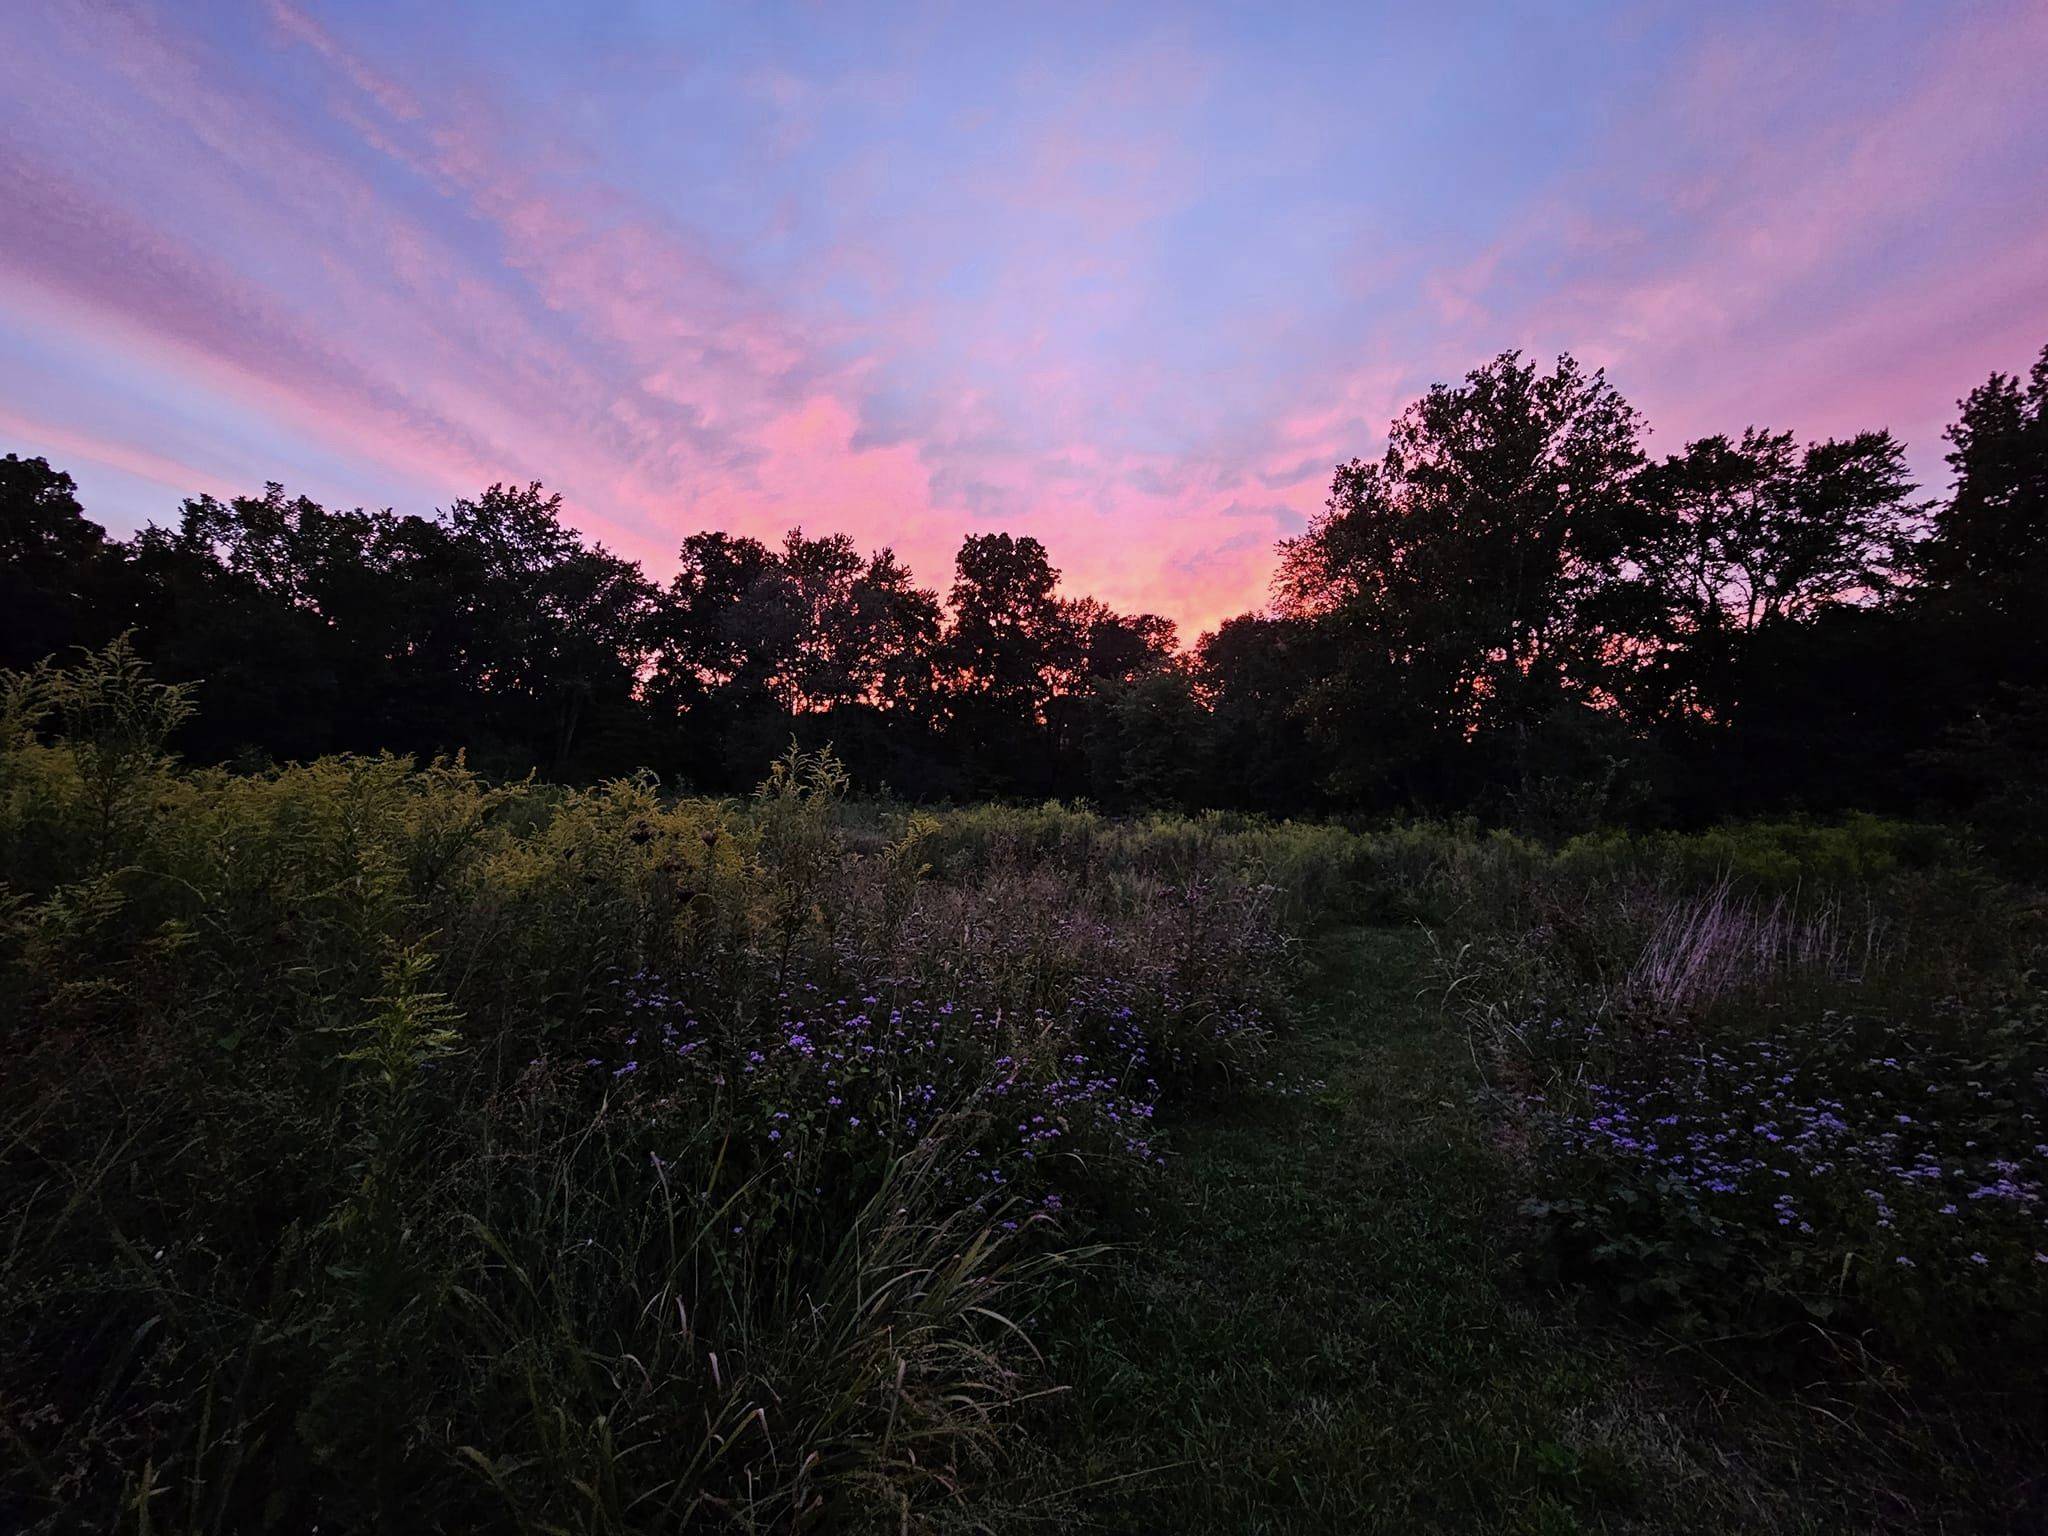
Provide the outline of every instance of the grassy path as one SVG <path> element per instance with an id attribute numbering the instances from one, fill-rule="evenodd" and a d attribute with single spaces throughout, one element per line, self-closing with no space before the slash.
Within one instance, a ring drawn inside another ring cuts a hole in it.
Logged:
<path id="1" fill-rule="evenodd" d="M 1229 1115 L 1175 1127 L 1173 1167 L 1110 1235 L 1130 1246 L 1054 1330 L 1054 1370 L 1074 1391 L 1042 1427 L 1055 1449 L 997 1528 L 1135 1532 L 1504 1531 L 1715 1528 L 1707 1504 L 1732 1514 L 1729 1467 L 1709 1471 L 1663 1415 L 1644 1405 L 1617 1353 L 1582 1333 L 1563 1334 L 1540 1302 L 1516 1295 L 1510 1196 L 1473 1100 L 1478 1081 L 1463 1040 L 1418 995 L 1426 942 L 1415 931 L 1355 930 L 1324 941 L 1308 1016 L 1278 1063 L 1301 1087 L 1263 1092 Z"/>

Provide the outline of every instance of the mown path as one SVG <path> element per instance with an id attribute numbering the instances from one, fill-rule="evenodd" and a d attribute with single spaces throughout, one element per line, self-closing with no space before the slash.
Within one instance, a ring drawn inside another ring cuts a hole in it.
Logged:
<path id="1" fill-rule="evenodd" d="M 1114 1228 L 1123 1255 L 1083 1286 L 1051 1329 L 1053 1373 L 1073 1390 L 1029 1429 L 1051 1449 L 986 1528 L 1178 1533 L 1798 1529 L 1807 1522 L 1758 1490 L 1800 1470 L 1779 1464 L 1767 1480 L 1702 1441 L 1697 1396 L 1679 1420 L 1649 1399 L 1645 1373 L 1520 1280 L 1505 1162 L 1488 1144 L 1468 1045 L 1421 995 L 1428 941 L 1416 931 L 1370 929 L 1342 932 L 1321 943 L 1307 1015 L 1275 1062 L 1285 1079 L 1232 1111 L 1175 1127 L 1172 1168 Z"/>

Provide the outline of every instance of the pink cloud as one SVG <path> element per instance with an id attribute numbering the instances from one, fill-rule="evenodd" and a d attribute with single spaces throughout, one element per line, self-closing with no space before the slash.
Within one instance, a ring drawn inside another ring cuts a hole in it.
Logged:
<path id="1" fill-rule="evenodd" d="M 10 241 L 0 257 L 0 281 L 20 308 L 39 311 L 69 310 L 85 330 L 116 334 L 125 346 L 171 370 L 188 370 L 207 384 L 305 428 L 327 433 L 352 428 L 384 438 L 384 454 L 411 471 L 472 476 L 494 456 L 450 421 L 371 376 L 223 272 L 129 219 L 70 182 L 0 151 L 0 200 L 40 210 L 33 229 Z"/>
<path id="2" fill-rule="evenodd" d="M 1938 269 L 1857 280 L 1849 273 L 1897 229 L 1975 213 L 1962 191 L 1979 159 L 2007 140 L 2014 126 L 2011 103 L 2032 91 L 2048 47 L 2048 8 L 2026 3 L 1946 30 L 1942 50 L 1915 70 L 1915 85 L 1902 95 L 1872 97 L 1862 113 L 1835 119 L 1818 135 L 1787 137 L 1729 110 L 1730 101 L 1797 99 L 1801 55 L 1764 37 L 1712 51 L 1675 87 L 1673 116 L 1735 147 L 1734 167 L 1681 185 L 1678 199 L 1700 216 L 1678 247 L 1543 295 L 1541 329 L 1609 368 L 1658 420 L 1687 433 L 1742 427 L 1747 420 L 1708 420 L 1723 413 L 1764 412 L 1789 425 L 1824 421 L 1826 430 L 1849 430 L 1848 422 L 1918 428 L 1990 368 L 2031 353 L 2048 327 L 2048 218 L 1956 235 L 1969 249 Z M 1914 421 L 1891 420 L 1902 402 L 1917 402 Z M 1813 302 L 1792 310 L 1787 297 L 1811 291 Z M 1665 127 L 1647 122 L 1637 131 L 1652 136 Z"/>
<path id="3" fill-rule="evenodd" d="M 1925 272 L 1887 273 L 1854 304 L 1829 305 L 1829 281 L 1919 208 L 1945 206 L 2048 50 L 2048 10 L 1973 13 L 1903 95 L 1876 99 L 1794 140 L 1752 102 L 1797 100 L 1802 63 L 1779 35 L 1724 36 L 1609 133 L 1604 157 L 1425 263 L 1413 238 L 1345 239 L 1335 312 L 1287 292 L 1200 320 L 1221 337 L 1191 367 L 1147 332 L 1164 231 L 1229 169 L 1185 131 L 1216 94 L 1219 62 L 1169 33 L 1074 64 L 1022 69 L 1020 112 L 955 126 L 991 144 L 908 196 L 879 150 L 820 189 L 829 240 L 773 285 L 747 275 L 684 217 L 611 185 L 566 135 L 543 144 L 485 86 L 445 71 L 422 90 L 289 0 L 264 0 L 278 63 L 313 102 L 303 117 L 253 91 L 177 21 L 91 4 L 55 12 L 67 44 L 119 84 L 90 114 L 20 61 L 13 81 L 64 138 L 0 150 L 0 196 L 39 215 L 0 237 L 0 299 L 121 347 L 367 469 L 439 500 L 502 478 L 541 478 L 565 493 L 578 525 L 663 574 L 682 535 L 708 523 L 772 539 L 793 524 L 897 546 L 927 583 L 944 587 L 961 532 L 1005 525 L 1043 538 L 1075 588 L 1177 617 L 1188 634 L 1263 600 L 1275 541 L 1321 505 L 1332 463 L 1376 448 L 1387 420 L 1433 378 L 1451 378 L 1505 345 L 1570 349 L 1598 363 L 1670 433 L 1739 428 L 1752 407 L 1802 431 L 1961 391 L 1990 366 L 2016 366 L 2048 328 L 2042 220 Z M 899 107 L 908 87 L 883 73 L 822 82 L 778 62 L 743 77 L 751 103 L 775 122 L 774 157 L 803 152 L 836 99 Z M 868 235 L 894 194 L 907 208 L 890 244 Z M 985 254 L 966 275 L 921 250 Z M 135 153 L 154 134 L 176 142 L 158 161 Z"/>
<path id="4" fill-rule="evenodd" d="M 0 407 L 0 435 L 17 444 L 32 444 L 40 455 L 56 454 L 106 467 L 165 489 L 167 506 L 189 496 L 208 494 L 225 498 L 249 489 L 235 485 L 215 472 L 123 441 L 97 435 Z"/>
<path id="5" fill-rule="evenodd" d="M 679 532 L 704 522 L 770 537 L 798 521 L 896 545 L 926 580 L 943 587 L 963 524 L 1010 520 L 1046 538 L 1076 587 L 1180 617 L 1191 632 L 1263 598 L 1270 543 L 1294 523 L 1285 506 L 1268 512 L 1276 489 L 1319 492 L 1326 464 L 1277 484 L 1267 469 L 1231 474 L 1192 459 L 1109 452 L 1093 441 L 1086 383 L 1055 351 L 1043 325 L 964 338 L 1006 384 L 1002 397 L 971 387 L 928 405 L 911 434 L 873 434 L 862 403 L 870 367 L 821 364 L 816 331 L 802 331 L 672 231 L 623 209 L 600 221 L 570 199 L 535 189 L 526 171 L 495 151 L 477 123 L 435 123 L 424 148 L 405 149 L 394 123 L 376 136 L 497 226 L 510 263 L 555 310 L 621 353 L 634 371 L 609 411 L 627 429 L 626 460 L 580 484 Z M 1028 171 L 1000 193 L 1085 233 L 1079 257 L 1009 263 L 992 308 L 1002 314 L 1072 314 L 1073 282 L 1116 258 L 1097 255 L 1184 195 L 1190 180 L 1164 129 L 1124 138 L 1085 126 L 1105 111 L 1167 91 L 1185 101 L 1204 86 L 1199 60 L 1173 47 L 1104 68 L 1086 89 L 1064 95 L 1048 125 L 1024 145 Z M 723 441 L 651 461 L 632 441 L 675 414 Z M 323 39 L 315 50 L 373 102 L 410 99 Z M 1310 450 L 1330 451 L 1329 433 L 1318 444 L 1282 439 L 1296 467 Z M 1240 525 L 1219 538 L 1214 522 L 1231 511 Z M 770 93 L 787 104 L 802 94 L 787 81 Z M 1112 308 L 1122 302 L 1103 289 L 1094 301 Z M 1037 406 L 1020 420 L 1019 398 Z"/>

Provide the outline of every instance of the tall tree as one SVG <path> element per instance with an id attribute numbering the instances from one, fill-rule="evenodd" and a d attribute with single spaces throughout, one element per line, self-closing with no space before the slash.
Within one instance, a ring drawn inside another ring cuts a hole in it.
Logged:
<path id="1" fill-rule="evenodd" d="M 556 773 L 568 773 L 594 722 L 603 731 L 617 731 L 631 712 L 654 595 L 637 565 L 596 544 L 586 546 L 561 519 L 561 498 L 535 483 L 522 487 L 496 484 L 477 498 L 458 501 L 449 509 L 451 588 L 463 677 L 488 704 L 501 740 L 511 754 Z"/>
<path id="2" fill-rule="evenodd" d="M 779 565 L 784 604 L 789 612 L 790 665 L 780 693 L 789 713 L 828 713 L 861 700 L 865 689 L 866 658 L 860 653 L 860 637 L 851 625 L 855 589 L 865 566 L 852 540 L 844 534 L 806 539 L 799 528 L 787 534 Z"/>
<path id="3" fill-rule="evenodd" d="M 1062 685 L 1079 692 L 1089 681 L 1130 682 L 1170 666 L 1178 650 L 1178 630 L 1173 620 L 1154 614 L 1121 614 L 1093 597 L 1065 600 L 1062 611 L 1072 641 L 1066 659 L 1069 671 Z"/>
<path id="4" fill-rule="evenodd" d="M 1628 541 L 1627 558 L 1639 587 L 1637 665 L 1625 685 L 1636 708 L 1652 714 L 1667 710 L 1725 721 L 1740 691 L 1738 672 L 1749 638 L 1762 627 L 1809 618 L 1829 604 L 1878 598 L 1895 588 L 1921 517 L 1901 445 L 1884 430 L 1798 447 L 1791 435 L 1751 428 L 1737 441 L 1718 435 L 1689 443 L 1683 453 L 1646 468 L 1638 480 L 1638 532 Z"/>
<path id="5" fill-rule="evenodd" d="M 759 624 L 749 616 L 758 603 L 756 592 L 778 563 L 774 552 L 758 540 L 708 530 L 688 536 L 681 547 L 678 568 L 669 585 L 656 620 L 653 689 L 673 710 L 686 711 L 734 684 L 748 682 L 765 689 L 766 679 L 780 668 L 779 657 L 763 658 Z"/>
<path id="6" fill-rule="evenodd" d="M 971 701 L 1025 720 L 1036 718 L 1050 694 L 1055 670 L 1070 663 L 1076 643 L 1056 591 L 1059 575 L 1037 539 L 998 533 L 968 536 L 956 556 L 956 574 L 949 596 L 952 620 L 943 643 L 943 661 L 956 701 Z"/>
<path id="7" fill-rule="evenodd" d="M 678 573 L 657 605 L 646 697 L 657 717 L 684 720 L 689 741 L 679 764 L 699 778 L 729 786 L 752 782 L 793 736 L 833 742 L 852 768 L 904 779 L 903 747 L 914 755 L 929 750 L 942 613 L 936 593 L 916 586 L 907 568 L 886 548 L 863 560 L 846 537 L 810 538 L 793 529 L 779 549 L 717 531 L 692 535 L 683 545 Z"/>
<path id="8" fill-rule="evenodd" d="M 1326 672 L 1318 626 L 1308 619 L 1245 615 L 1228 620 L 1199 641 L 1195 655 L 1196 686 L 1211 712 L 1213 795 L 1216 803 L 1273 812 L 1293 811 L 1319 804 L 1326 770 L 1311 719 L 1313 680 Z"/>
<path id="9" fill-rule="evenodd" d="M 1282 614 L 1311 619 L 1330 636 L 1330 667 L 1311 715 L 1338 748 L 1338 772 L 1358 790 L 1376 781 L 1410 798 L 1451 792 L 1469 743 L 1495 738 L 1517 745 L 1561 707 L 1597 701 L 1626 639 L 1622 573 L 1635 511 L 1635 475 L 1643 460 L 1640 418 L 1598 372 L 1588 375 L 1567 355 L 1546 372 L 1508 351 L 1453 386 L 1437 385 L 1393 423 L 1382 460 L 1340 466 L 1325 511 L 1302 537 L 1284 543 L 1275 592 Z"/>
<path id="10" fill-rule="evenodd" d="M 1945 433 L 1951 447 L 1946 459 L 1956 478 L 1951 499 L 1934 517 L 1931 536 L 1919 551 L 1918 569 L 1928 586 L 1968 604 L 1995 611 L 2036 610 L 2048 585 L 2048 346 L 2044 348 L 2026 381 L 1998 372 L 1959 402 L 1960 417 Z"/>
<path id="11" fill-rule="evenodd" d="M 21 669 L 65 648 L 107 639 L 105 622 L 95 615 L 110 557 L 103 529 L 85 517 L 72 478 L 39 458 L 23 459 L 11 453 L 0 459 L 0 667 Z"/>
<path id="12" fill-rule="evenodd" d="M 1058 574 L 1037 539 L 999 533 L 968 536 L 959 550 L 949 600 L 952 618 L 939 649 L 940 674 L 945 695 L 948 730 L 976 786 L 982 789 L 1017 788 L 1043 793 L 1052 783 L 1052 761 L 1043 733 L 1044 716 L 1060 675 L 1074 665 L 1079 643 L 1057 593 Z"/>
<path id="13" fill-rule="evenodd" d="M 1947 432 L 1955 487 L 1914 562 L 1925 583 L 1913 604 L 1912 664 L 1940 694 L 1947 728 L 1936 744 L 1916 757 L 1919 766 L 1946 774 L 1994 846 L 2022 865 L 2048 867 L 2048 685 L 2048 446 L 2048 347 L 2044 348 L 2025 381 L 1997 372 L 1959 403 L 1959 418 Z"/>
<path id="14" fill-rule="evenodd" d="M 916 585 L 910 571 L 889 548 L 875 552 L 852 586 L 848 611 L 842 620 L 850 635 L 848 644 L 858 661 L 855 671 L 859 697 L 880 711 L 909 720 L 932 712 L 936 687 L 936 653 L 945 620 L 937 592 Z"/>
<path id="15" fill-rule="evenodd" d="M 331 751 L 414 744 L 393 739 L 385 708 L 389 695 L 384 634 L 368 634 L 370 614 L 389 617 L 393 575 L 383 548 L 395 529 L 390 514 L 331 511 L 274 483 L 260 496 L 221 501 L 207 495 L 185 501 L 175 526 L 148 525 L 134 539 L 123 575 L 124 596 L 142 647 L 167 678 L 198 683 L 200 706 L 188 745 L 201 756 L 245 755 L 301 758 Z"/>
<path id="16" fill-rule="evenodd" d="M 1194 809 L 1213 801 L 1212 723 L 1188 666 L 1173 664 L 1152 668 L 1127 679 L 1103 682 L 1094 698 L 1085 746 L 1096 796 L 1110 805 Z"/>

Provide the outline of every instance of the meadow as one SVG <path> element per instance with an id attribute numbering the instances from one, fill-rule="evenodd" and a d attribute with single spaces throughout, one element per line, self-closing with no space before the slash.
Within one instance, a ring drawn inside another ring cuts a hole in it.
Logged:
<path id="1" fill-rule="evenodd" d="M 830 751 L 789 751 L 750 797 L 689 797 L 647 775 L 580 789 L 483 777 L 460 761 L 348 755 L 249 773 L 182 765 L 167 748 L 193 704 L 119 645 L 79 663 L 4 675 L 0 718 L 0 1525 L 32 1531 L 485 1530 L 2018 1530 L 2048 1521 L 2048 1031 L 2042 898 L 1950 829 L 1868 818 L 1538 839 L 1451 821 L 1346 826 L 1222 814 L 1108 817 L 1074 805 L 923 808 L 853 794 Z"/>

